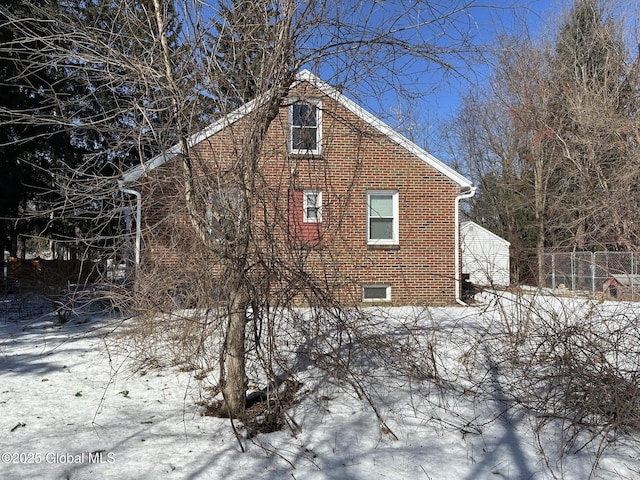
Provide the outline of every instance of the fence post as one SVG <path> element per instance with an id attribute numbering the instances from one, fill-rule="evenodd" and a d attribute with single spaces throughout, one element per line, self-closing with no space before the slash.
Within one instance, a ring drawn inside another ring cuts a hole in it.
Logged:
<path id="1" fill-rule="evenodd" d="M 592 293 L 592 297 L 596 298 L 595 297 L 596 273 L 596 261 L 595 254 L 596 253 L 592 252 L 590 253 L 591 259 L 591 275 Z"/>

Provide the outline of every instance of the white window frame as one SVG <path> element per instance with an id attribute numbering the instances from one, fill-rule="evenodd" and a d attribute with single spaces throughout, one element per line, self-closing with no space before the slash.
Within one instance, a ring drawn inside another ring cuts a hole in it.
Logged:
<path id="1" fill-rule="evenodd" d="M 362 302 L 387 302 L 391 301 L 391 285 L 387 284 L 374 284 L 370 285 L 362 285 Z M 367 298 L 365 294 L 367 288 L 385 288 L 385 298 Z"/>
<path id="2" fill-rule="evenodd" d="M 396 190 L 373 190 L 371 191 L 367 191 L 366 206 L 367 230 L 367 245 L 399 245 L 399 192 Z M 390 218 L 379 216 L 375 217 L 371 215 L 371 210 L 370 205 L 372 196 L 392 196 L 392 238 L 388 239 L 371 239 L 371 218 Z"/>
<path id="3" fill-rule="evenodd" d="M 303 223 L 322 223 L 322 192 L 315 190 L 303 190 Z M 308 208 L 315 208 L 317 213 L 315 218 L 308 217 Z M 308 202 L 308 195 L 315 195 L 316 201 L 314 205 L 310 205 Z"/>
<path id="4" fill-rule="evenodd" d="M 288 108 L 288 124 L 289 128 L 288 149 L 290 153 L 301 155 L 321 155 L 322 131 L 322 100 L 311 98 L 293 98 Z M 313 127 L 297 126 L 293 124 L 294 116 L 294 106 L 303 103 L 315 107 L 316 111 L 316 126 L 314 127 L 316 131 L 316 149 L 298 149 L 294 148 L 293 137 L 294 129 L 301 128 L 311 128 Z"/>

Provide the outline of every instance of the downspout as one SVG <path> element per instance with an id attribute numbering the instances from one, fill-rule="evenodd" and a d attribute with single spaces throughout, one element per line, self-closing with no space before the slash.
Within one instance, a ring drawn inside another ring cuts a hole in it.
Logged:
<path id="1" fill-rule="evenodd" d="M 459 204 L 461 200 L 472 198 L 475 194 L 476 188 L 472 186 L 466 193 L 462 193 L 455 198 L 455 210 L 454 214 L 455 232 L 454 234 L 455 252 L 454 256 L 455 260 L 455 299 L 458 304 L 465 306 L 467 306 L 467 304 L 461 300 L 461 263 L 460 254 L 461 256 L 460 247 L 460 221 Z"/>
<path id="2" fill-rule="evenodd" d="M 118 184 L 120 191 L 126 194 L 132 195 L 136 197 L 136 225 L 135 248 L 134 252 L 135 264 L 135 268 L 136 280 L 138 276 L 138 271 L 140 262 L 141 242 L 141 219 L 142 213 L 141 208 L 142 206 L 141 193 L 135 190 L 127 188 L 124 188 L 124 180 L 118 180 Z"/>

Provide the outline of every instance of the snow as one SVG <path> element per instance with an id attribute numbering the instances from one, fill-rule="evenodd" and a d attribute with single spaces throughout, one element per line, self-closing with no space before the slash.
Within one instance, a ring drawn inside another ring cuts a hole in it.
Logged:
<path id="1" fill-rule="evenodd" d="M 422 378 L 410 382 L 393 372 L 376 369 L 368 386 L 388 430 L 380 425 L 370 404 L 347 386 L 328 378 L 312 365 L 297 374 L 303 385 L 300 402 L 289 413 L 299 428 L 237 439 L 228 420 L 203 416 L 197 403 L 208 395 L 192 373 L 174 367 L 145 364 L 134 345 L 122 333 L 129 320 L 97 312 L 81 312 L 66 324 L 60 325 L 47 302 L 35 296 L 0 296 L 0 478 L 79 479 L 157 479 L 248 479 L 431 479 L 436 480 L 588 478 L 594 465 L 595 446 L 556 457 L 551 446 L 542 456 L 531 419 L 522 411 L 511 409 L 498 392 L 485 402 L 472 401 L 459 392 L 454 394 Z M 441 362 L 453 371 L 460 366 L 454 361 L 464 349 L 468 338 L 491 309 L 490 303 L 474 307 L 429 308 L 428 323 L 448 326 L 450 335 L 438 348 L 438 355 L 451 356 Z M 635 435 L 621 436 L 604 451 L 592 479 L 632 479 L 640 472 L 640 446 Z M 387 309 L 388 321 L 407 313 L 404 309 Z M 544 434 L 552 447 L 557 439 L 551 429 Z"/>

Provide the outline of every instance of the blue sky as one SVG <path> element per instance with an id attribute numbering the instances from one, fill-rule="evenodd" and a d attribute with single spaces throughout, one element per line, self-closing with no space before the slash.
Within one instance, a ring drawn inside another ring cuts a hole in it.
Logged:
<path id="1" fill-rule="evenodd" d="M 506 33 L 515 33 L 522 28 L 524 22 L 533 38 L 539 38 L 548 35 L 553 23 L 558 21 L 565 9 L 572 4 L 574 0 L 521 0 L 517 1 L 509 0 L 490 0 L 470 9 L 469 13 L 476 25 L 476 42 L 481 43 L 489 43 L 494 40 L 497 34 Z M 478 83 L 482 83 L 488 71 L 486 65 L 478 64 L 473 66 L 461 76 L 453 76 L 445 80 L 442 85 L 435 86 L 436 91 L 426 97 L 424 107 L 430 119 L 448 118 L 458 107 L 461 97 Z"/>
<path id="2" fill-rule="evenodd" d="M 338 87 L 344 87 L 344 93 L 417 143 L 428 148 L 434 154 L 446 162 L 445 154 L 438 150 L 435 140 L 442 120 L 450 117 L 459 106 L 461 97 L 473 86 L 482 83 L 489 69 L 481 62 L 473 65 L 454 59 L 457 69 L 456 73 L 445 74 L 436 64 L 418 60 L 406 62 L 402 59 L 390 59 L 388 69 L 382 64 L 362 75 L 361 65 L 354 65 L 353 58 L 346 57 L 343 62 L 337 57 L 322 65 L 318 71 L 311 66 L 324 80 Z M 536 38 L 548 30 L 547 24 L 561 17 L 562 13 L 574 0 L 453 0 L 449 3 L 443 0 L 424 6 L 425 19 L 430 13 L 430 5 L 442 4 L 448 9 L 470 3 L 470 7 L 458 13 L 453 24 L 444 23 L 420 32 L 421 36 L 427 35 L 437 43 L 441 41 L 437 34 L 442 34 L 444 45 L 450 40 L 449 36 L 471 36 L 475 45 L 489 43 L 500 33 L 512 33 L 526 25 L 531 35 Z M 351 18 L 363 14 L 372 14 L 381 25 L 393 24 L 396 28 L 393 8 L 401 7 L 402 2 L 390 2 L 385 5 L 384 1 L 366 5 L 357 12 L 345 10 L 345 14 Z M 405 88 L 416 95 L 410 99 L 397 93 L 397 88 Z M 404 10 L 396 10 L 396 14 L 402 16 Z M 411 16 L 407 21 L 415 21 L 416 16 Z"/>
<path id="3" fill-rule="evenodd" d="M 566 8 L 572 4 L 574 0 L 521 0 L 517 1 L 507 0 L 490 1 L 469 9 L 469 13 L 476 23 L 476 39 L 477 43 L 492 42 L 497 34 L 506 33 L 516 33 L 525 24 L 533 38 L 545 37 L 553 30 L 552 25 L 558 22 Z M 445 80 L 442 85 L 436 86 L 437 90 L 426 96 L 424 108 L 428 113 L 428 118 L 439 119 L 450 117 L 459 106 L 461 97 L 478 83 L 482 83 L 488 70 L 485 65 L 479 64 L 474 66 L 462 76 L 453 76 Z"/>

